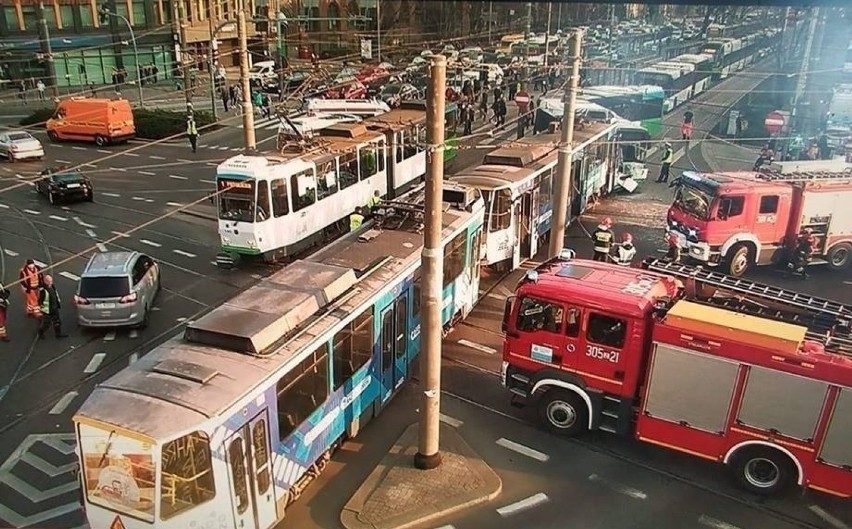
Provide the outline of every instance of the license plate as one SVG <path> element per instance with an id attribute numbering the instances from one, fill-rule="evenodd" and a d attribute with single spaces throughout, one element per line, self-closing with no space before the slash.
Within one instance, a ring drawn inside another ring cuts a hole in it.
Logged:
<path id="1" fill-rule="evenodd" d="M 116 305 L 115 303 L 99 303 L 94 306 L 98 309 L 113 309 L 117 306 Z"/>
<path id="2" fill-rule="evenodd" d="M 67 183 L 67 188 L 71 189 L 80 187 L 80 184 L 78 183 L 69 183 L 68 185 Z"/>

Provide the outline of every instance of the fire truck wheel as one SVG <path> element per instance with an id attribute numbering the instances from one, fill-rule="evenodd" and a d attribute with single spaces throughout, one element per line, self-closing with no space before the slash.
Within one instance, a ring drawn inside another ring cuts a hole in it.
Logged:
<path id="1" fill-rule="evenodd" d="M 840 271 L 848 269 L 852 261 L 852 246 L 848 243 L 841 243 L 832 247 L 827 254 L 827 259 L 830 269 L 834 271 Z"/>
<path id="2" fill-rule="evenodd" d="M 734 246 L 731 251 L 731 256 L 728 261 L 728 274 L 734 277 L 742 277 L 750 266 L 751 264 L 751 253 L 748 245 L 741 243 Z"/>
<path id="3" fill-rule="evenodd" d="M 735 456 L 733 463 L 733 468 L 740 483 L 745 489 L 753 493 L 768 496 L 785 490 L 795 478 L 795 468 L 789 457 L 775 449 L 757 446 L 742 449 Z"/>
<path id="4" fill-rule="evenodd" d="M 551 432 L 567 437 L 574 437 L 584 432 L 588 422 L 586 404 L 576 393 L 560 390 L 550 390 L 540 398 L 538 405 L 539 411 L 542 420 Z"/>

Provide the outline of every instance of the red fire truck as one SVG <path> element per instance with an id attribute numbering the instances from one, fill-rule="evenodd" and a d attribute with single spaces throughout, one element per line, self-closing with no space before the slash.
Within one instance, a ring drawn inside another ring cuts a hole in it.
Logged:
<path id="1" fill-rule="evenodd" d="M 803 229 L 810 228 L 817 239 L 811 264 L 827 264 L 832 270 L 846 270 L 852 263 L 852 177 L 851 165 L 841 161 L 787 162 L 778 164 L 780 171 L 718 173 L 708 174 L 685 172 L 679 180 L 673 203 L 668 212 L 668 230 L 679 239 L 679 245 L 690 259 L 714 266 L 721 265 L 725 273 L 740 277 L 752 266 L 787 262 Z"/>
<path id="2" fill-rule="evenodd" d="M 843 497 L 852 497 L 852 307 L 690 266 L 649 258 L 640 269 L 569 258 L 552 259 L 527 274 L 505 305 L 502 380 L 516 406 L 535 405 L 544 424 L 555 433 L 571 437 L 593 429 L 634 436 L 643 441 L 729 465 L 745 489 L 768 496 L 794 483 Z"/>

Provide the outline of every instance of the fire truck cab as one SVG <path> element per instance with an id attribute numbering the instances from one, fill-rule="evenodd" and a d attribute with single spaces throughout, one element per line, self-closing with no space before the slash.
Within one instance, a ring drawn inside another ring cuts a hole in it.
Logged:
<path id="1" fill-rule="evenodd" d="M 535 405 L 542 422 L 554 433 L 572 437 L 593 429 L 633 436 L 640 440 L 727 465 L 745 489 L 768 496 L 795 484 L 844 497 L 852 497 L 852 370 L 852 307 L 684 265 L 649 259 L 638 269 L 590 261 L 556 258 L 527 273 L 505 305 L 502 380 L 515 405 Z"/>

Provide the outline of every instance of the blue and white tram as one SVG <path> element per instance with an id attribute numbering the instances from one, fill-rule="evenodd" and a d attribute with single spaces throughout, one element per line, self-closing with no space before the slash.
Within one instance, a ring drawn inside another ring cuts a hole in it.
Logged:
<path id="1" fill-rule="evenodd" d="M 309 481 L 324 468 L 333 449 L 379 412 L 409 376 L 409 369 L 420 348 L 420 263 L 422 247 L 421 220 L 410 212 L 423 209 L 422 188 L 386 206 L 393 219 L 381 228 L 368 224 L 305 260 L 297 261 L 187 326 L 185 335 L 166 342 L 97 387 L 74 417 L 86 515 L 92 528 L 175 529 L 214 527 L 221 529 L 269 529 L 284 517 L 286 505 L 297 499 Z M 447 183 L 444 198 L 444 324 L 468 313 L 478 297 L 478 252 L 484 205 L 478 191 Z M 407 215 L 393 215 L 397 207 Z"/>

